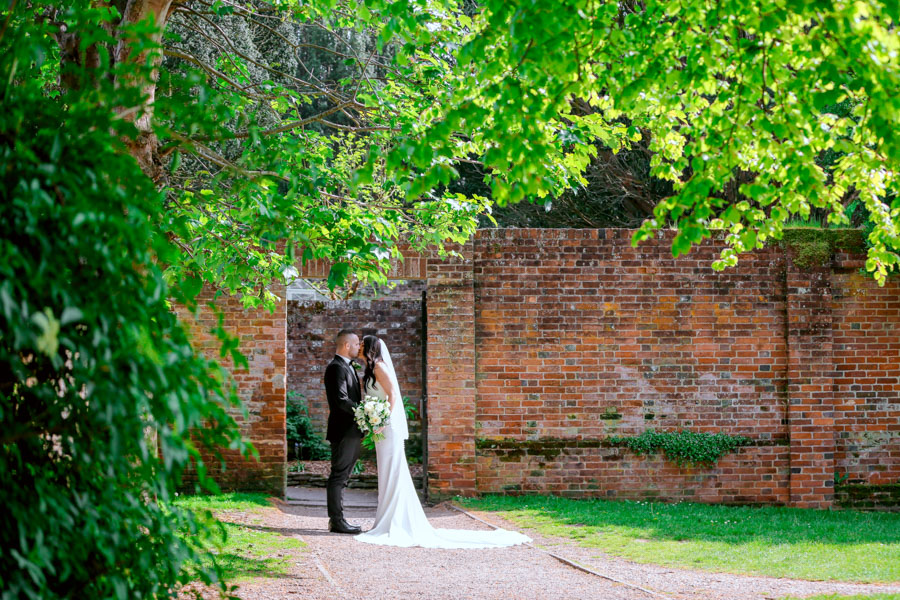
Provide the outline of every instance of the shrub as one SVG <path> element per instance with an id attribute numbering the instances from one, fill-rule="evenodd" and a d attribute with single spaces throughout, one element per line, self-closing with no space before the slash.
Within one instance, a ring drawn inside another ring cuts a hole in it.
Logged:
<path id="1" fill-rule="evenodd" d="M 243 449 L 237 425 L 227 409 L 238 401 L 224 369 L 194 352 L 166 298 L 191 305 L 200 285 L 168 286 L 159 263 L 177 259 L 178 251 L 159 230 L 166 213 L 164 196 L 143 173 L 124 144 L 135 135 L 135 128 L 109 110 L 112 105 L 127 108 L 141 102 L 140 92 L 97 75 L 96 84 L 70 91 L 63 102 L 54 101 L 44 85 L 42 68 L 59 49 L 30 11 L 44 8 L 19 2 L 20 15 L 7 13 L 0 34 L 0 227 L 0 546 L 0 597 L 49 600 L 55 598 L 169 598 L 176 587 L 198 577 L 209 583 L 221 575 L 203 548 L 213 531 L 172 499 L 186 469 L 193 463 L 204 490 L 216 490 L 206 477 L 199 450 L 205 445 Z M 68 14 L 66 19 L 99 39 L 109 35 L 100 16 L 112 10 Z M 232 352 L 234 363 L 247 365 L 239 353 Z"/>
<path id="2" fill-rule="evenodd" d="M 294 459 L 311 460 L 328 460 L 331 456 L 330 445 L 316 431 L 310 416 L 307 402 L 305 396 L 295 391 L 289 391 L 287 395 L 286 419 L 287 423 L 287 440 L 289 451 Z"/>

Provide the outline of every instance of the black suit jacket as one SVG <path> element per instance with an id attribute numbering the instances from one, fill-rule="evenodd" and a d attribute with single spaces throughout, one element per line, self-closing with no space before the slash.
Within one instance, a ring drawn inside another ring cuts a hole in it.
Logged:
<path id="1" fill-rule="evenodd" d="M 324 378 L 325 389 L 330 411 L 328 421 L 326 439 L 330 441 L 336 441 L 342 438 L 349 432 L 361 434 L 355 422 L 353 410 L 361 400 L 361 390 L 359 380 L 354 368 L 348 364 L 342 357 L 336 355 L 326 368 Z"/>

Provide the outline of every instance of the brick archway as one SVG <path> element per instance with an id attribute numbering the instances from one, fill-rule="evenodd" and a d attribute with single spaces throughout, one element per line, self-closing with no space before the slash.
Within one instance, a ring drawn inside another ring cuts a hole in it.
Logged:
<path id="1" fill-rule="evenodd" d="M 350 300 L 333 300 L 309 284 L 311 277 L 290 284 L 287 293 L 287 390 L 289 406 L 292 399 L 306 404 L 315 431 L 324 439 L 329 409 L 323 386 L 324 369 L 332 358 L 334 349 L 333 338 L 338 331 L 348 328 L 361 335 L 376 335 L 385 340 L 390 349 L 397 372 L 399 385 L 406 404 L 416 409 L 416 416 L 409 420 L 409 438 L 406 445 L 407 456 L 415 462 L 426 463 L 422 439 L 427 439 L 423 411 L 425 404 L 425 317 L 424 312 L 425 280 L 403 280 L 390 289 L 361 288 Z M 303 450 L 299 446 L 288 450 L 289 459 Z"/>
<path id="2" fill-rule="evenodd" d="M 392 270 L 389 278 L 424 281 L 428 291 L 426 316 L 429 342 L 426 346 L 426 385 L 429 397 L 440 399 L 428 405 L 428 419 L 433 429 L 427 440 L 429 471 L 427 479 L 430 493 L 438 495 L 475 493 L 475 459 L 474 311 L 472 248 L 470 244 L 455 248 L 461 256 L 445 259 L 404 251 L 405 259 Z M 281 303 L 273 314 L 263 310 L 245 310 L 236 299 L 222 295 L 214 301 L 225 316 L 225 327 L 240 337 L 242 353 L 248 357 L 249 369 L 234 370 L 228 360 L 225 365 L 233 372 L 249 414 L 238 419 L 246 436 L 254 443 L 260 454 L 260 462 L 244 461 L 234 452 L 224 451 L 227 468 L 217 476 L 224 487 L 250 490 L 260 490 L 279 495 L 284 493 L 286 473 L 285 406 L 288 374 L 287 353 L 287 301 Z M 216 341 L 207 331 L 216 324 L 216 316 L 204 307 L 196 321 L 182 310 L 178 313 L 189 324 L 198 346 L 212 356 L 217 355 Z M 327 277 L 328 265 L 323 261 L 311 261 L 299 268 L 301 278 L 318 279 Z M 213 299 L 213 290 L 204 290 L 201 305 Z M 286 288 L 272 289 L 279 297 L 286 298 Z"/>

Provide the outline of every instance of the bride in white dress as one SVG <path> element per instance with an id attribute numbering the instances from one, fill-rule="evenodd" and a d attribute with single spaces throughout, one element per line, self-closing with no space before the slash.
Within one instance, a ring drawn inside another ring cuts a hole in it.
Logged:
<path id="1" fill-rule="evenodd" d="M 408 435 L 407 421 L 398 382 L 388 349 L 382 340 L 375 336 L 364 336 L 360 356 L 366 364 L 363 386 L 364 394 L 388 400 L 392 409 L 388 426 L 383 429 L 384 439 L 376 443 L 378 478 L 378 506 L 374 525 L 371 530 L 356 536 L 357 540 L 368 543 L 403 547 L 418 546 L 429 548 L 485 548 L 510 546 L 532 541 L 526 535 L 502 529 L 492 531 L 435 529 L 428 522 L 414 487 L 407 463 L 404 445 Z"/>

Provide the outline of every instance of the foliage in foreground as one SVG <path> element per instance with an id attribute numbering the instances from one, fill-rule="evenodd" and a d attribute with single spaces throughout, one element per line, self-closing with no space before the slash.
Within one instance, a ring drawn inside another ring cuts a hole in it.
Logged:
<path id="1" fill-rule="evenodd" d="M 539 533 L 575 540 L 582 545 L 637 562 L 777 577 L 864 582 L 900 582 L 900 514 L 847 511 L 826 511 L 773 507 L 739 507 L 690 503 L 667 504 L 655 502 L 577 500 L 548 496 L 486 496 L 478 499 L 457 499 L 461 505 L 481 510 L 498 511 L 521 526 L 535 528 Z"/>
<path id="2" fill-rule="evenodd" d="M 158 261 L 174 260 L 177 254 L 166 238 L 155 234 L 165 198 L 139 170 L 126 145 L 136 134 L 134 125 L 109 110 L 112 105 L 126 111 L 141 104 L 140 86 L 114 85 L 107 77 L 89 78 L 92 84 L 70 90 L 62 103 L 46 93 L 44 65 L 52 43 L 36 20 L 6 13 L 0 24 L 0 200 L 4 216 L 0 221 L 0 507 L 0 595 L 3 599 L 104 598 L 169 598 L 175 586 L 197 577 L 209 583 L 218 580 L 221 571 L 208 563 L 197 571 L 191 566 L 202 558 L 211 530 L 189 512 L 171 504 L 174 490 L 191 464 L 199 471 L 201 485 L 211 490 L 199 455 L 201 445 L 244 449 L 234 420 L 226 410 L 238 402 L 222 368 L 194 353 L 166 298 L 192 304 L 190 289 L 166 286 Z M 102 11 L 72 13 L 73 25 L 104 37 Z M 130 30 L 136 45 L 147 41 L 142 30 Z M 138 66 L 130 75 L 139 83 L 148 74 Z"/>

